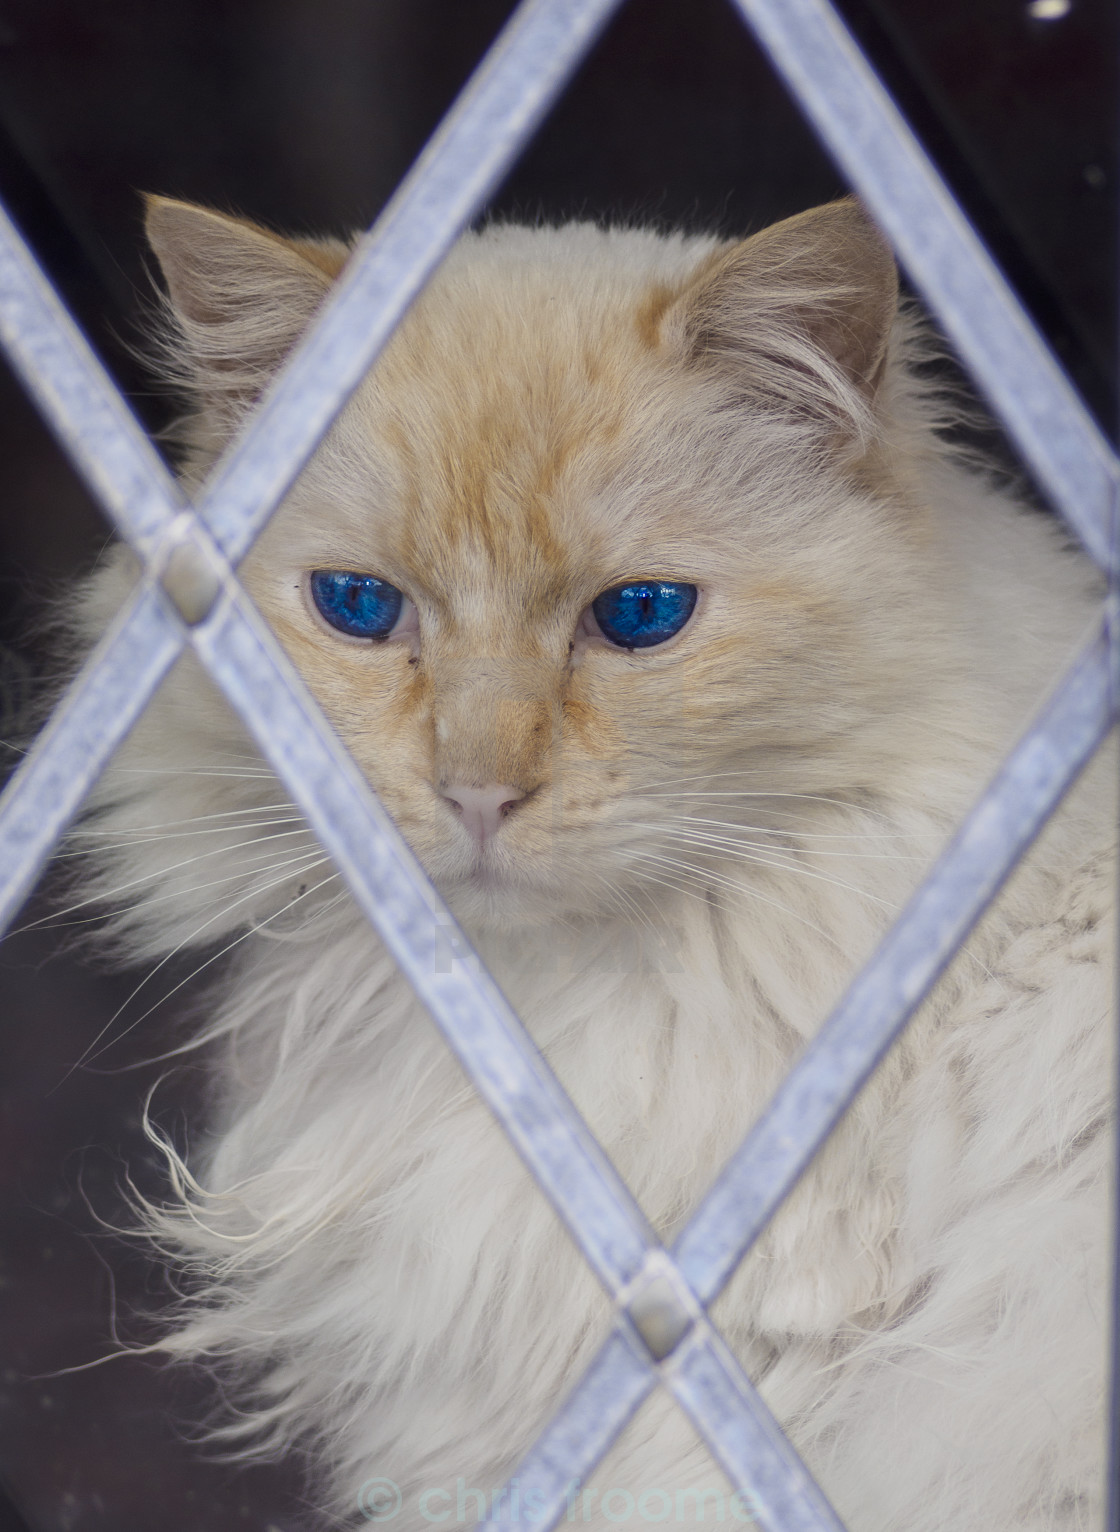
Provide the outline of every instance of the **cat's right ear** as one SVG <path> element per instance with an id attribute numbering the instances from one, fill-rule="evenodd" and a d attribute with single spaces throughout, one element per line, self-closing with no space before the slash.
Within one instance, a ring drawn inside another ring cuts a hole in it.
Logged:
<path id="1" fill-rule="evenodd" d="M 245 220 L 170 198 L 149 195 L 146 200 L 146 233 L 165 280 L 175 333 L 167 343 L 174 372 L 195 392 L 201 406 L 217 413 L 227 423 L 253 403 L 308 324 L 346 260 L 350 249 L 339 241 L 288 240 Z"/>

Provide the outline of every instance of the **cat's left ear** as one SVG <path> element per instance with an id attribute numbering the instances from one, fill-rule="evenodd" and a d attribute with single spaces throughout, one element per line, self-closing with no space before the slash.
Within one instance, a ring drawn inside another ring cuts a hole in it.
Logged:
<path id="1" fill-rule="evenodd" d="M 898 300 L 897 270 L 890 249 L 858 202 L 847 199 L 789 218 L 736 245 L 720 249 L 707 258 L 667 319 L 665 339 L 683 348 L 691 363 L 732 368 L 748 390 L 786 403 L 837 424 L 867 411 L 881 381 Z"/>

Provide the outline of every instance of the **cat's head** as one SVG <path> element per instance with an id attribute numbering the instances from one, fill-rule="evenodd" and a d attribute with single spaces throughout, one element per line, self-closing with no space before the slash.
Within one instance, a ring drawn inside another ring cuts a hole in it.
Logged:
<path id="1" fill-rule="evenodd" d="M 790 805 L 860 794 L 892 764 L 888 718 L 913 701 L 925 595 L 922 518 L 899 439 L 915 442 L 892 349 L 898 294 L 893 259 L 858 205 L 848 200 L 811 211 L 739 243 L 576 225 L 554 229 L 495 227 L 463 237 L 413 308 L 244 563 L 245 584 L 433 877 L 466 919 L 510 921 L 606 911 L 689 879 L 721 854 L 720 836 L 788 830 Z M 204 471 L 322 302 L 349 252 L 341 243 L 284 240 L 244 221 L 153 198 L 147 228 L 169 288 L 177 372 L 192 392 L 188 478 Z M 204 810 L 215 813 L 207 768 L 245 751 L 244 736 L 189 667 L 183 667 L 139 729 L 133 750 L 165 754 Z M 101 604 L 112 605 L 112 571 L 103 574 Z"/>

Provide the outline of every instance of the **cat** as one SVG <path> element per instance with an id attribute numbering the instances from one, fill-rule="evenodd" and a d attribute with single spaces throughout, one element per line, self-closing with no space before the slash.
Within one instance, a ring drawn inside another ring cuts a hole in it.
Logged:
<path id="1" fill-rule="evenodd" d="M 900 299 L 891 253 L 851 199 L 808 211 L 740 241 L 629 228 L 493 226 L 461 236 L 245 561 L 243 581 L 662 1237 L 671 1239 L 905 900 L 1091 621 L 1102 593 L 1095 573 L 1054 524 L 951 442 L 952 400 L 929 364 L 939 344 Z M 611 1320 L 607 1298 L 234 716 L 186 657 L 120 752 L 91 804 L 102 844 L 87 891 L 113 905 L 109 934 L 132 961 L 231 945 L 203 1035 L 219 1054 L 212 1118 L 189 1166 L 168 1144 L 168 1200 L 143 1216 L 186 1280 L 163 1350 L 220 1371 L 237 1402 L 213 1436 L 244 1456 L 304 1448 L 316 1463 L 318 1502 L 331 1525 L 361 1524 L 363 1486 L 381 1477 L 400 1487 L 399 1528 L 473 1520 L 592 1358 Z M 852 1532 L 1039 1532 L 1101 1523 L 1109 1179 L 1112 788 L 1103 764 L 1089 772 L 714 1307 L 714 1317 Z M 282 238 L 243 219 L 153 197 L 146 227 L 167 284 L 166 370 L 188 394 L 181 474 L 197 486 L 323 300 L 350 250 L 344 241 Z M 655 1394 L 569 1511 L 583 1521 L 724 1516 L 726 1484 L 670 1399 Z M 119 607 L 135 569 L 120 549 L 90 579 L 77 628 L 84 645 Z"/>

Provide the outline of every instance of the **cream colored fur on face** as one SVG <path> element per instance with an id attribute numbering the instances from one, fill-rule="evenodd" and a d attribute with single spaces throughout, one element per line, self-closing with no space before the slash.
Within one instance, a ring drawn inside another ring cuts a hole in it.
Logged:
<path id="1" fill-rule="evenodd" d="M 893 263 L 856 205 L 841 202 L 734 244 L 633 230 L 493 228 L 461 239 L 246 561 L 246 584 L 658 1230 L 671 1239 L 916 883 L 1092 619 L 1098 583 L 1057 528 L 957 461 L 933 433 L 943 408 L 915 373 L 925 342 L 898 309 Z M 133 958 L 244 939 L 214 992 L 211 1034 L 226 1039 L 211 1135 L 149 1224 L 191 1282 L 167 1350 L 220 1368 L 237 1402 L 220 1431 L 246 1453 L 311 1443 L 323 1507 L 354 1523 L 361 1484 L 380 1475 L 401 1485 L 400 1529 L 422 1527 L 421 1491 L 500 1485 L 602 1342 L 610 1307 L 570 1241 L 229 711 L 185 660 L 122 751 L 97 800 L 106 843 L 93 888 L 116 896 L 115 937 Z M 853 1532 L 1037 1532 L 1101 1524 L 1108 1193 L 1111 784 L 1105 770 L 1082 785 L 731 1283 L 715 1318 Z M 192 393 L 185 476 L 201 475 L 320 303 L 347 247 L 279 237 L 199 208 L 154 199 L 148 223 L 176 317 L 173 368 Z M 658 1395 L 595 1474 L 596 1492 L 722 1488 L 720 1475 L 670 1402 Z M 690 624 L 665 646 L 630 653 L 577 635 L 582 613 L 604 588 L 641 576 L 694 582 L 702 593 Z M 416 602 L 420 636 L 377 644 L 346 640 L 315 615 L 305 582 L 317 567 L 377 573 Z M 524 794 L 483 861 L 439 789 L 454 781 L 511 783 Z M 91 581 L 84 633 L 116 611 L 132 574 L 122 553 Z"/>

